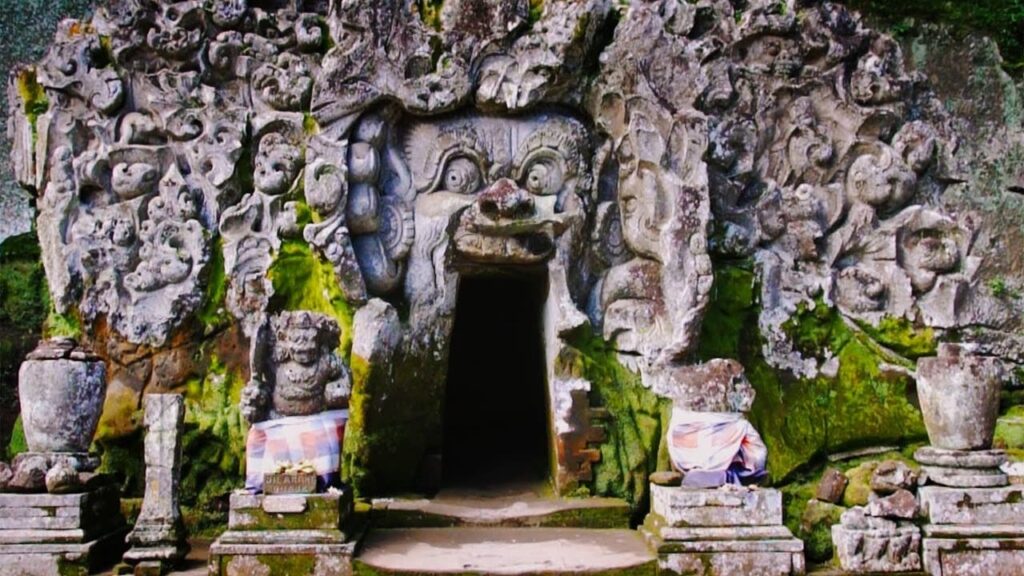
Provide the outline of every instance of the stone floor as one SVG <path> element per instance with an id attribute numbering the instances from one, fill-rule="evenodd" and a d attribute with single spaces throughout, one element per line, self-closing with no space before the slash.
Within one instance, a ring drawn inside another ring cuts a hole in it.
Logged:
<path id="1" fill-rule="evenodd" d="M 428 528 L 376 530 L 369 534 L 356 561 L 356 572 L 368 567 L 376 573 L 437 573 L 528 574 L 575 573 L 598 574 L 628 570 L 639 574 L 645 566 L 654 574 L 655 558 L 637 531 L 616 529 L 463 527 L 459 528 Z"/>
<path id="2" fill-rule="evenodd" d="M 372 502 L 372 524 L 379 528 L 402 527 L 484 526 L 532 527 L 629 528 L 630 512 L 627 502 L 613 498 L 560 498 L 552 495 L 549 487 L 540 482 L 518 481 L 474 487 L 450 487 L 442 490 L 432 498 L 417 497 L 376 499 Z"/>

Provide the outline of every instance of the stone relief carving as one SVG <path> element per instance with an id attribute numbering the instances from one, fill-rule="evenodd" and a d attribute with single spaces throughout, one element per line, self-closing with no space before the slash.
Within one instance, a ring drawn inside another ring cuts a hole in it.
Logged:
<path id="1" fill-rule="evenodd" d="M 589 383 L 559 365 L 574 329 L 592 329 L 610 343 L 625 364 L 648 375 L 689 367 L 713 288 L 715 258 L 751 259 L 760 280 L 765 359 L 774 366 L 809 377 L 827 363 L 797 352 L 781 327 L 801 305 L 832 304 L 847 318 L 873 323 L 890 316 L 941 329 L 985 324 L 983 295 L 974 289 L 983 249 L 971 214 L 945 214 L 938 199 L 950 181 L 956 139 L 948 120 L 920 79 L 904 72 L 899 47 L 838 4 L 755 0 L 740 10 L 725 2 L 632 2 L 548 0 L 536 15 L 524 0 L 449 0 L 434 20 L 418 13 L 414 3 L 393 1 L 179 1 L 119 0 L 100 10 L 92 23 L 67 23 L 34 74 L 46 92 L 50 108 L 30 122 L 20 105 L 13 122 L 19 176 L 40 197 L 38 227 L 51 292 L 58 311 L 78 310 L 88 323 L 103 320 L 132 343 L 164 347 L 201 306 L 212 253 L 221 249 L 228 286 L 225 306 L 255 343 L 283 316 L 272 305 L 271 265 L 284 239 L 304 241 L 332 267 L 346 299 L 357 308 L 377 301 L 402 310 L 401 335 L 385 339 L 402 356 L 445 365 L 459 276 L 501 269 L 543 271 L 549 280 L 545 343 L 561 475 L 568 482 L 588 479 L 600 410 L 588 405 Z M 271 413 L 273 400 L 254 387 L 248 402 L 251 418 Z M 355 339 L 371 341 L 381 323 L 367 322 Z M 264 359 L 253 350 L 254 373 L 265 372 Z"/>
<path id="2" fill-rule="evenodd" d="M 351 387 L 349 370 L 337 353 L 340 331 L 336 321 L 324 315 L 304 312 L 286 312 L 273 316 L 260 329 L 253 344 L 252 359 L 254 369 L 253 376 L 243 391 L 242 406 L 243 416 L 251 423 L 282 417 L 311 415 L 327 410 L 347 407 Z"/>

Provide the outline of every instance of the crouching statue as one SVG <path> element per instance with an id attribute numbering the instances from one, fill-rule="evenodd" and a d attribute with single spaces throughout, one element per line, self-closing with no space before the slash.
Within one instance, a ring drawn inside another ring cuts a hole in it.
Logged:
<path id="1" fill-rule="evenodd" d="M 278 470 L 283 465 L 312 467 L 318 477 L 318 486 L 321 490 L 338 482 L 341 445 L 348 416 L 347 408 L 350 391 L 350 373 L 337 351 L 341 333 L 337 321 L 325 315 L 306 311 L 282 312 L 270 318 L 259 330 L 254 341 L 252 355 L 252 377 L 243 391 L 241 404 L 243 416 L 252 424 L 247 441 L 247 489 L 262 491 L 264 475 Z"/>
<path id="2" fill-rule="evenodd" d="M 745 376 L 743 366 L 734 360 L 716 359 L 697 366 L 667 365 L 648 371 L 648 381 L 657 393 L 672 399 L 673 407 L 667 441 L 670 456 L 674 467 L 684 475 L 681 485 L 697 488 L 719 487 L 726 484 L 754 484 L 766 478 L 767 449 L 759 434 L 743 415 L 752 408 L 755 391 Z"/>

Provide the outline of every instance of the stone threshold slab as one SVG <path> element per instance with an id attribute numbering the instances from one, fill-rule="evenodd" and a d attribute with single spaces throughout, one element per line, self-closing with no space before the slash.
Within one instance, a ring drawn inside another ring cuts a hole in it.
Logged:
<path id="1" fill-rule="evenodd" d="M 591 574 L 618 573 L 628 570 L 632 574 L 656 574 L 656 557 L 645 544 L 641 535 L 633 530 L 611 529 L 464 527 L 456 528 L 381 529 L 370 532 L 356 558 L 357 573 L 363 568 L 378 574 L 493 574 L 497 575 L 542 574 Z"/>
<path id="2" fill-rule="evenodd" d="M 569 527 L 592 528 L 629 528 L 630 508 L 624 500 L 613 498 L 562 498 L 546 494 L 542 488 L 528 485 L 522 485 L 499 492 L 484 490 L 458 489 L 445 489 L 432 498 L 413 497 L 407 498 L 379 498 L 371 501 L 372 508 L 371 517 L 374 526 L 381 528 L 452 527 L 463 526 L 494 527 Z"/>

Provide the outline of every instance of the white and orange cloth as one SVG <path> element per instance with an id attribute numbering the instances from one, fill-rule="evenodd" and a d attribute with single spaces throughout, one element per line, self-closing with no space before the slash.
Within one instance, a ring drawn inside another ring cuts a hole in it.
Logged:
<path id="1" fill-rule="evenodd" d="M 349 415 L 348 410 L 335 410 L 309 416 L 285 417 L 257 423 L 250 427 L 246 445 L 246 490 L 262 492 L 265 473 L 273 473 L 278 463 L 307 461 L 312 463 L 318 477 L 318 488 L 322 490 L 329 486 L 337 486 L 340 481 L 340 458 L 345 428 Z"/>
<path id="2" fill-rule="evenodd" d="M 718 413 L 696 412 L 673 408 L 668 435 L 669 454 L 675 468 L 684 473 L 683 485 L 700 488 L 715 487 L 727 484 L 750 484 L 762 480 L 766 475 L 767 448 L 759 434 L 741 413 Z"/>

